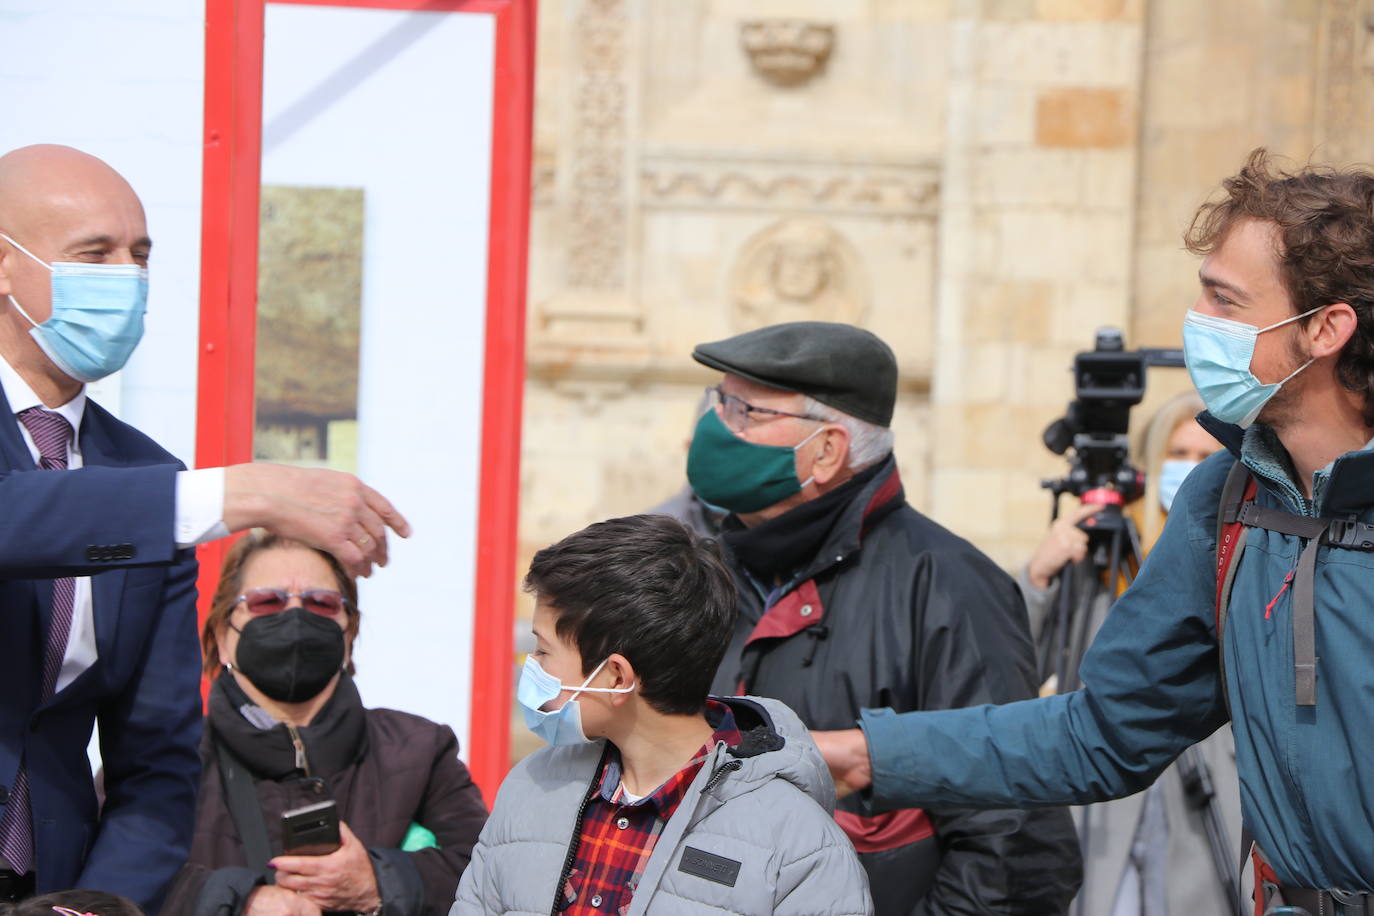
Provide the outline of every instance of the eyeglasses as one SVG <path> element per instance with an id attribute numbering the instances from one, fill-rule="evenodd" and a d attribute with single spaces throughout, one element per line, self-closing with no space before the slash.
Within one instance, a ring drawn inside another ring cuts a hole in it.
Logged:
<path id="1" fill-rule="evenodd" d="M 725 392 L 718 385 L 706 387 L 711 409 L 719 408 L 721 416 L 726 425 L 736 432 L 742 432 L 749 424 L 751 420 L 758 421 L 776 417 L 787 417 L 824 423 L 829 421 L 819 417 L 753 405 L 739 397 Z"/>
<path id="2" fill-rule="evenodd" d="M 267 616 L 285 611 L 290 598 L 300 598 L 304 609 L 317 615 L 333 617 L 344 611 L 353 609 L 351 604 L 338 590 L 320 589 L 308 589 L 299 593 L 291 593 L 279 588 L 263 587 L 248 590 L 236 599 L 235 604 L 242 602 L 252 616 Z"/>

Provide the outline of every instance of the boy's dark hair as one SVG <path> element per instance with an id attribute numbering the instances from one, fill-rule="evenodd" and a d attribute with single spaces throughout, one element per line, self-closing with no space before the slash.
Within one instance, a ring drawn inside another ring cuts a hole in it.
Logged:
<path id="1" fill-rule="evenodd" d="M 736 618 L 736 588 L 716 543 L 698 535 L 672 517 L 658 515 L 637 515 L 596 523 L 536 553 L 523 586 L 557 611 L 556 634 L 579 649 L 585 676 L 612 653 L 623 654 L 636 670 L 639 694 L 660 714 L 694 714 L 703 710 L 712 680 L 729 642 Z"/>
<path id="2" fill-rule="evenodd" d="M 25 899 L 16 903 L 0 903 L 0 916 L 62 916 L 62 912 L 53 907 L 61 907 L 79 914 L 93 914 L 97 916 L 145 916 L 144 911 L 133 901 L 126 897 L 113 893 L 95 890 L 74 889 L 49 893 Z"/>

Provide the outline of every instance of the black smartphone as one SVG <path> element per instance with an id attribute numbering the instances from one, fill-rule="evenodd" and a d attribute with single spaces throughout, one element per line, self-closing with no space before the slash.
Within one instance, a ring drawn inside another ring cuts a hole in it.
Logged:
<path id="1" fill-rule="evenodd" d="M 328 800 L 282 812 L 281 823 L 284 855 L 325 855 L 336 851 L 341 845 L 336 801 Z"/>

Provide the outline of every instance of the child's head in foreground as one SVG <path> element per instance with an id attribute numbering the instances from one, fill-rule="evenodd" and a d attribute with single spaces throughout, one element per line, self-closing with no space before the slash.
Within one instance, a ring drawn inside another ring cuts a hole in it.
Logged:
<path id="1" fill-rule="evenodd" d="M 618 730 L 631 726 L 638 711 L 668 715 L 697 715 L 703 711 L 714 674 L 730 640 L 736 616 L 736 587 L 715 542 L 699 536 L 670 516 L 638 515 L 593 524 L 536 553 L 523 585 L 536 599 L 533 626 L 536 644 L 518 690 L 529 727 L 552 744 L 566 744 L 615 735 Z"/>
<path id="2" fill-rule="evenodd" d="M 144 912 L 135 902 L 121 895 L 102 891 L 77 889 L 54 892 L 25 899 L 16 903 L 0 903 L 0 916 L 144 916 Z"/>

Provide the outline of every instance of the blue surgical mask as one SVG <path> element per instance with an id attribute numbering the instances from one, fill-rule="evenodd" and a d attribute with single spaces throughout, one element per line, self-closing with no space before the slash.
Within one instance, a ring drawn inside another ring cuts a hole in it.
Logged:
<path id="1" fill-rule="evenodd" d="M 1185 362 L 1193 383 L 1209 412 L 1221 421 L 1244 427 L 1252 424 L 1264 406 L 1283 385 L 1313 363 L 1310 359 L 1288 376 L 1276 383 L 1263 384 L 1252 374 L 1250 367 L 1257 336 L 1312 314 L 1325 306 L 1318 307 L 1263 328 L 1228 319 L 1204 315 L 1191 309 L 1185 317 L 1183 332 Z"/>
<path id="2" fill-rule="evenodd" d="M 576 694 L 586 692 L 619 694 L 632 692 L 635 688 L 633 684 L 625 688 L 595 688 L 586 686 L 605 667 L 605 660 L 576 688 L 567 688 L 554 676 L 544 671 L 533 655 L 528 655 L 517 686 L 517 701 L 522 708 L 527 728 L 550 745 L 563 746 L 587 743 L 591 740 L 584 733 L 581 722 L 580 709 Z M 566 689 L 575 694 L 557 710 L 546 712 L 541 707 L 558 697 Z"/>
<path id="3" fill-rule="evenodd" d="M 1177 459 L 1170 459 L 1162 462 L 1158 480 L 1158 486 L 1160 502 L 1165 513 L 1169 512 L 1173 501 L 1183 482 L 1191 471 L 1198 466 L 1199 462 Z"/>
<path id="4" fill-rule="evenodd" d="M 62 372 L 79 382 L 94 382 L 123 368 L 143 335 L 148 287 L 148 269 L 135 265 L 93 264 L 70 262 L 46 263 L 8 236 L 0 233 L 14 247 L 52 272 L 52 308 L 50 317 L 40 325 L 35 322 L 12 295 L 8 299 L 33 327 L 29 332 L 43 351 Z"/>

